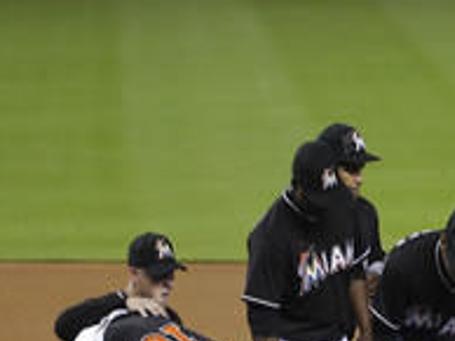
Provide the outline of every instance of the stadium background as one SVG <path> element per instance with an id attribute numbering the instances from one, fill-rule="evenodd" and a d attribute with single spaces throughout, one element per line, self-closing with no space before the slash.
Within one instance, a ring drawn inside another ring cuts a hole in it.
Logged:
<path id="1" fill-rule="evenodd" d="M 455 175 L 452 135 L 454 119 L 455 49 L 453 40 L 455 3 L 448 1 L 411 0 L 355 1 L 189 0 L 113 1 L 4 0 L 0 2 L 0 115 L 0 198 L 1 240 L 0 259 L 6 269 L 20 271 L 26 262 L 60 261 L 117 262 L 124 259 L 126 245 L 134 234 L 147 230 L 160 230 L 175 239 L 180 257 L 195 262 L 243 262 L 246 257 L 245 240 L 247 233 L 276 195 L 288 184 L 293 151 L 304 140 L 312 138 L 326 125 L 336 121 L 348 122 L 360 128 L 366 138 L 368 148 L 382 156 L 384 161 L 366 168 L 364 193 L 376 203 L 380 212 L 382 237 L 387 249 L 402 236 L 419 229 L 441 227 L 453 207 Z M 12 301 L 13 287 L 1 297 Z"/>

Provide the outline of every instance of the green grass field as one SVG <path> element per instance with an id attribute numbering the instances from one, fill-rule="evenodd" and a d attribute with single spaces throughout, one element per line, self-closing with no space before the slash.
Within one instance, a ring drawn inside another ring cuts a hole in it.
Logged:
<path id="1" fill-rule="evenodd" d="M 0 259 L 122 259 L 128 241 L 139 231 L 160 230 L 175 239 L 180 256 L 186 259 L 237 260 L 246 258 L 245 238 L 255 221 L 288 183 L 293 152 L 301 141 L 312 138 L 329 122 L 346 121 L 360 127 L 371 150 L 383 156 L 383 162 L 369 166 L 365 173 L 365 192 L 377 205 L 381 215 L 383 241 L 387 247 L 409 231 L 442 226 L 455 204 L 455 165 L 453 135 L 455 123 L 455 44 L 453 39 L 455 3 L 450 1 L 372 1 L 175 0 L 9 1 L 0 2 L 0 189 Z"/>

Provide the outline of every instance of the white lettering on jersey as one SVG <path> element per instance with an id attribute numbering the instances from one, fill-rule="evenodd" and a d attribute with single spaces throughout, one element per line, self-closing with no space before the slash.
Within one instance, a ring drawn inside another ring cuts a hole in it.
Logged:
<path id="1" fill-rule="evenodd" d="M 441 336 L 446 335 L 455 335 L 455 317 L 451 317 L 443 326 L 440 330 L 438 334 L 439 335 Z"/>
<path id="2" fill-rule="evenodd" d="M 405 324 L 407 327 L 419 329 L 430 329 L 434 328 L 433 317 L 430 310 L 426 309 L 416 308 L 409 310 L 407 315 L 406 316 Z"/>
<path id="3" fill-rule="evenodd" d="M 438 335 L 443 336 L 455 336 L 455 317 L 445 318 L 439 313 L 433 311 L 429 308 L 419 306 L 415 306 L 407 310 L 406 314 L 406 318 L 404 323 L 408 328 L 417 330 L 420 329 L 428 331 L 429 330 L 434 330 Z"/>
<path id="4" fill-rule="evenodd" d="M 335 274 L 351 267 L 354 260 L 354 244 L 352 240 L 347 240 L 343 248 L 339 245 L 335 245 L 328 251 L 322 251 L 318 253 L 311 249 L 300 254 L 300 260 L 297 272 L 301 280 L 300 295 L 303 295 L 308 292 L 317 287 L 330 275 Z"/>

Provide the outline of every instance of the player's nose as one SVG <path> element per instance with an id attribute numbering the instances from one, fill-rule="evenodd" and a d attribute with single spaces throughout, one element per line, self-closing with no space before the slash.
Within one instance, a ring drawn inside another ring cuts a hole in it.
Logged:
<path id="1" fill-rule="evenodd" d="M 172 278 L 168 278 L 170 279 L 167 279 L 163 281 L 163 285 L 168 289 L 170 290 L 173 289 L 174 281 L 174 279 Z"/>
<path id="2" fill-rule="evenodd" d="M 362 175 L 359 171 L 359 173 L 357 173 L 354 175 L 354 179 L 355 181 L 357 186 L 358 186 L 362 185 L 363 181 Z"/>

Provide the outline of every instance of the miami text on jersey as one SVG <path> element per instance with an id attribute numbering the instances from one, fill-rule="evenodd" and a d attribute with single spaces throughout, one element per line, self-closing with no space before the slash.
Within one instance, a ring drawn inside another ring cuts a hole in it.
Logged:
<path id="1" fill-rule="evenodd" d="M 455 336 L 455 317 L 448 318 L 427 308 L 415 306 L 407 310 L 406 314 L 406 318 L 404 322 L 405 326 L 411 329 L 430 330 L 437 330 L 438 336 Z"/>
<path id="2" fill-rule="evenodd" d="M 308 251 L 300 253 L 300 259 L 298 269 L 298 275 L 301 279 L 300 294 L 301 296 L 315 288 L 329 276 L 351 267 L 354 260 L 354 243 L 352 239 L 346 241 L 344 246 L 335 244 L 330 250 L 324 250 L 320 252 L 315 252 L 312 247 Z"/>

